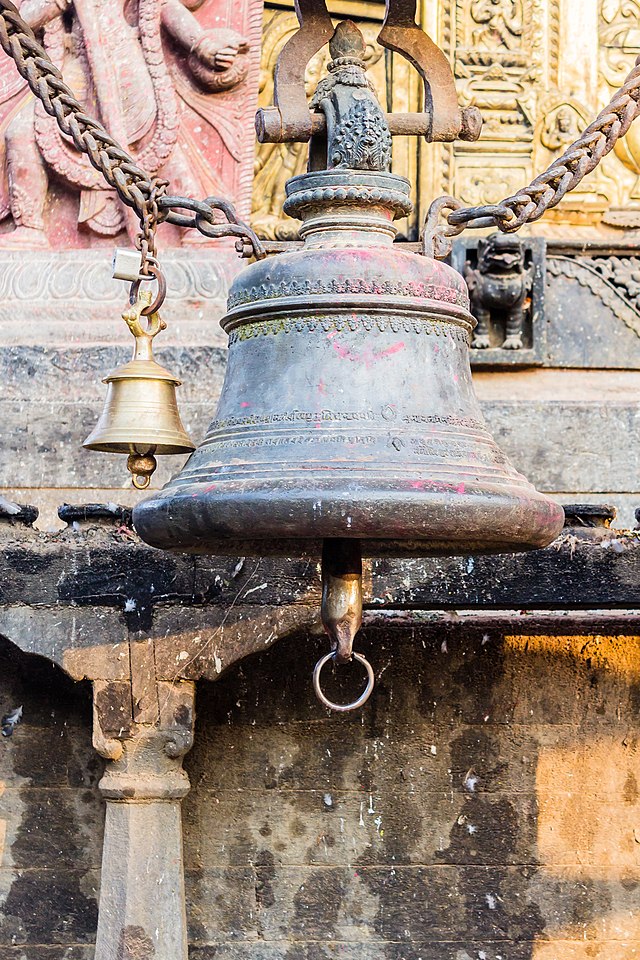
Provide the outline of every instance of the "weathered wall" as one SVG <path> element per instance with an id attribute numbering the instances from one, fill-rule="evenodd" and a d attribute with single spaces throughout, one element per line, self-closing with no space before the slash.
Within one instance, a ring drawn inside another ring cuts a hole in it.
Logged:
<path id="1" fill-rule="evenodd" d="M 23 704 L 25 723 L 19 735 L 0 740 L 0 957 L 5 960 L 84 960 L 90 957 L 97 921 L 97 892 L 99 888 L 103 811 L 97 785 L 103 763 L 91 747 L 91 702 L 88 684 L 75 684 L 47 661 L 19 654 L 3 637 L 0 641 L 0 712 Z"/>
<path id="2" fill-rule="evenodd" d="M 212 684 L 199 685 L 196 745 L 186 763 L 194 787 L 184 806 L 190 940 L 194 960 L 566 960 L 634 960 L 640 953 L 640 848 L 638 730 L 640 706 L 640 639 L 636 637 L 521 638 L 449 636 L 445 645 L 417 622 L 410 630 L 369 631 L 361 646 L 380 666 L 377 690 L 363 713 L 352 718 L 327 717 L 313 698 L 309 678 L 316 651 L 302 636 L 284 641 Z M 4 960 L 90 960 L 95 921 L 102 815 L 96 784 L 101 767 L 90 747 L 89 693 L 46 666 L 37 667 L 4 641 L 0 647 L 0 709 L 24 703 L 25 719 L 12 738 L 0 741 L 0 957 Z"/>

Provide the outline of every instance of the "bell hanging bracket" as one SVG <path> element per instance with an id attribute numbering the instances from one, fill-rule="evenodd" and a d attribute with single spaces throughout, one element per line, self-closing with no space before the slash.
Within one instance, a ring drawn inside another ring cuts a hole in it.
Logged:
<path id="1" fill-rule="evenodd" d="M 416 0 L 386 0 L 385 20 L 377 39 L 382 46 L 401 55 L 413 65 L 424 81 L 424 112 L 387 114 L 386 119 L 392 136 L 423 136 L 429 142 L 450 142 L 457 139 L 474 141 L 479 138 L 482 126 L 481 115 L 477 107 L 459 107 L 453 72 L 445 54 L 416 22 Z M 310 60 L 331 40 L 334 30 L 325 0 L 296 0 L 295 8 L 300 27 L 283 48 L 277 60 L 274 77 L 274 106 L 259 109 L 256 115 L 256 131 L 259 142 L 308 142 L 311 137 L 326 132 L 326 122 L 322 114 L 310 112 L 305 92 L 305 71 Z"/>

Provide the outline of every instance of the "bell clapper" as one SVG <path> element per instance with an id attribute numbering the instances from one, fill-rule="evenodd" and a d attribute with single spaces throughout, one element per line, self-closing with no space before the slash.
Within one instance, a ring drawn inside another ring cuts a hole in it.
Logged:
<path id="1" fill-rule="evenodd" d="M 135 488 L 141 490 L 148 488 L 152 474 L 154 473 L 157 466 L 157 461 L 154 454 L 156 448 L 153 446 L 144 451 L 140 450 L 136 447 L 133 448 L 133 452 L 128 456 L 127 463 L 127 468 L 132 475 L 132 483 Z"/>
<path id="2" fill-rule="evenodd" d="M 353 641 L 361 626 L 362 620 L 362 554 L 361 545 L 358 539 L 335 538 L 323 540 L 321 569 L 322 573 L 322 590 L 321 617 L 324 628 L 331 641 L 332 650 L 320 659 L 314 668 L 313 679 L 315 693 L 323 704 L 333 710 L 344 712 L 356 709 L 364 704 L 372 692 L 374 681 L 373 669 L 364 656 L 353 651 Z M 320 673 L 325 664 L 331 659 L 336 664 L 344 664 L 356 659 L 367 671 L 367 685 L 362 695 L 355 702 L 345 705 L 335 704 L 324 695 L 320 685 Z"/>
<path id="3" fill-rule="evenodd" d="M 323 540 L 321 570 L 322 568 L 322 604 L 321 613 L 323 626 L 330 639 L 335 662 L 341 664 L 349 662 L 353 654 L 353 639 L 361 627 L 362 619 L 362 555 L 360 542 L 356 539 L 336 539 Z"/>

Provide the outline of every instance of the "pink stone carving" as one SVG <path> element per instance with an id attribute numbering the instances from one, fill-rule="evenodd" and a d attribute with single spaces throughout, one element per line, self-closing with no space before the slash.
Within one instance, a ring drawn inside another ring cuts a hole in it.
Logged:
<path id="1" fill-rule="evenodd" d="M 202 198 L 215 194 L 232 200 L 242 218 L 250 216 L 254 145 L 253 118 L 256 106 L 262 15 L 260 0 L 239 3 L 232 0 L 24 0 L 18 6 L 81 101 L 132 154 L 147 171 L 170 180 L 169 193 Z M 138 222 L 101 177 L 33 97 L 9 58 L 0 52 L 0 249 L 77 248 L 114 244 L 114 238 L 134 237 Z M 163 247 L 204 241 L 195 231 L 181 231 L 163 224 L 160 237 Z"/>

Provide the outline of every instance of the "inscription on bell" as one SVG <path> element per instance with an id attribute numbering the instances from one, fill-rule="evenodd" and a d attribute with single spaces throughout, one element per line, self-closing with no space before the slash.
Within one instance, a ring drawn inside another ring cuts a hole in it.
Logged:
<path id="1" fill-rule="evenodd" d="M 248 427 L 282 423 L 311 423 L 332 422 L 373 421 L 378 419 L 372 410 L 358 411 L 335 411 L 328 409 L 313 412 L 297 410 L 285 411 L 265 415 L 259 414 L 251 414 L 240 417 L 230 417 L 214 421 L 211 427 L 211 432 L 232 427 L 244 428 Z"/>
<path id="2" fill-rule="evenodd" d="M 332 444 L 367 445 L 375 443 L 377 438 L 369 435 L 323 434 L 319 436 L 310 436 L 303 434 L 290 433 L 283 436 L 267 437 L 251 437 L 223 440 L 218 440 L 214 437 L 206 439 L 203 445 L 212 444 L 221 449 L 269 447 L 288 445 L 315 444 Z"/>
<path id="3" fill-rule="evenodd" d="M 397 420 L 398 414 L 390 405 L 384 405 L 379 416 L 372 409 L 361 411 L 338 411 L 325 408 L 318 411 L 291 410 L 267 414 L 249 414 L 218 419 L 210 425 L 209 439 L 213 433 L 232 428 L 244 429 L 253 426 L 268 426 L 273 424 L 304 423 L 318 424 L 322 423 L 359 422 L 378 422 L 382 424 Z M 411 413 L 400 416 L 401 421 L 408 424 L 439 425 L 481 431 L 486 429 L 483 423 L 473 418 Z"/>

